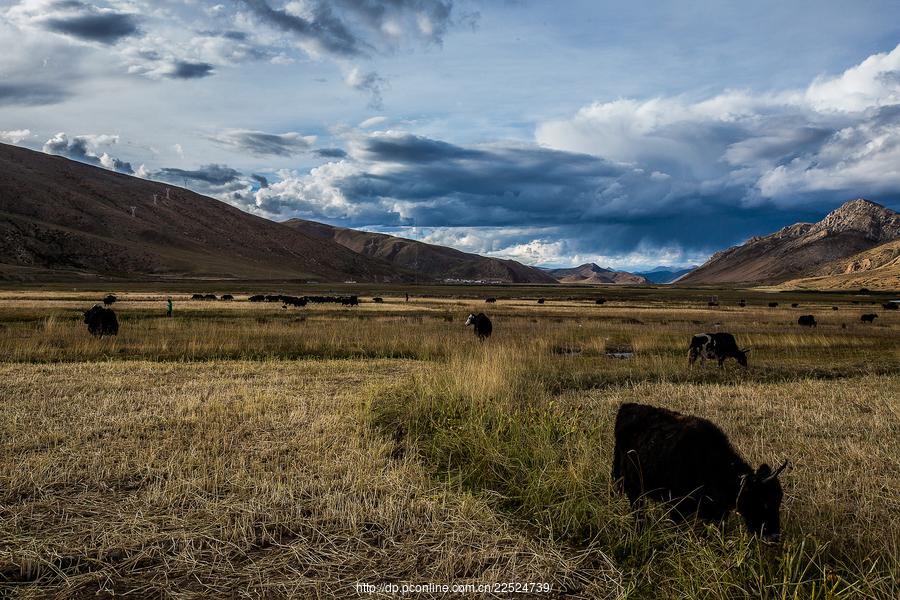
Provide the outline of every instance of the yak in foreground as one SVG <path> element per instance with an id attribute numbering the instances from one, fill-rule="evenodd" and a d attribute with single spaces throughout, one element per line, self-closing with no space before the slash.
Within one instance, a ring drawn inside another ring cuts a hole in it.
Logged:
<path id="1" fill-rule="evenodd" d="M 864 322 L 873 323 L 874 319 L 878 317 L 878 315 L 874 313 L 869 313 L 865 314 L 862 314 L 859 321 Z"/>
<path id="2" fill-rule="evenodd" d="M 96 303 L 93 307 L 84 313 L 84 322 L 87 326 L 90 333 L 101 338 L 105 335 L 117 335 L 119 327 L 118 321 L 115 312 Z"/>
<path id="3" fill-rule="evenodd" d="M 469 314 L 465 324 L 466 327 L 472 325 L 475 334 L 481 342 L 492 334 L 492 324 L 489 318 L 483 313 Z"/>
<path id="4" fill-rule="evenodd" d="M 768 541 L 778 541 L 780 534 L 780 509 L 783 493 L 778 476 L 787 465 L 787 460 L 774 472 L 766 463 L 754 470 L 735 450 L 722 430 L 709 420 L 681 414 L 667 409 L 627 402 L 619 408 L 615 423 L 615 443 L 612 470 L 613 479 L 634 507 L 641 499 L 648 498 L 663 502 L 671 509 L 670 516 L 678 522 L 693 517 L 709 522 L 722 521 L 734 509 L 740 514 L 748 530 Z"/>
<path id="5" fill-rule="evenodd" d="M 705 333 L 694 335 L 689 346 L 689 364 L 691 368 L 699 356 L 701 362 L 701 366 L 705 366 L 705 360 L 716 360 L 719 368 L 723 368 L 724 361 L 729 358 L 734 358 L 740 366 L 747 367 L 747 355 L 751 349 L 739 349 L 732 334 L 723 332 Z"/>

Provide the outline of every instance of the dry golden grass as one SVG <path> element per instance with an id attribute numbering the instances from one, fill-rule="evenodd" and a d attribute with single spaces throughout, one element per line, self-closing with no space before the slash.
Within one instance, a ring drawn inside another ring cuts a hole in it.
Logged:
<path id="1" fill-rule="evenodd" d="M 120 336 L 101 339 L 88 337 L 80 316 L 97 294 L 60 292 L 0 292 L 0 581 L 11 594 L 31 598 L 132 594 L 136 597 L 353 597 L 355 582 L 549 581 L 579 597 L 683 598 L 876 598 L 896 596 L 900 586 L 900 443 L 900 315 L 883 312 L 874 326 L 858 322 L 869 305 L 805 301 L 801 307 L 706 308 L 689 299 L 661 297 L 620 298 L 603 305 L 557 297 L 540 306 L 527 297 L 488 305 L 472 299 L 428 297 L 406 302 L 396 295 L 352 309 L 321 305 L 289 310 L 270 304 L 193 302 L 176 295 L 174 320 L 163 317 L 165 293 L 119 293 Z M 792 460 L 785 477 L 784 546 L 776 551 L 758 546 L 732 522 L 723 531 L 682 529 L 660 518 L 647 530 L 636 529 L 627 504 L 609 486 L 609 458 L 615 408 L 630 399 L 709 417 L 721 425 L 750 462 Z M 686 346 L 691 333 L 732 330 L 742 346 L 753 346 L 750 370 L 686 369 Z M 462 325 L 466 314 L 480 310 L 492 316 L 496 334 L 483 345 Z M 795 318 L 816 313 L 820 327 L 802 330 Z M 607 355 L 633 351 L 627 360 Z"/>
<path id="2" fill-rule="evenodd" d="M 0 526 L 0 575 L 21 598 L 128 595 L 143 597 L 355 597 L 355 582 L 413 582 L 552 581 L 559 587 L 576 583 L 592 594 L 612 596 L 620 585 L 613 565 L 562 551 L 527 537 L 499 519 L 472 496 L 454 496 L 427 476 L 415 461 L 391 458 L 393 446 L 363 426 L 360 416 L 362 390 L 373 383 L 410 376 L 420 366 L 401 361 L 251 362 L 230 361 L 199 364 L 134 362 L 1 366 L 3 396 Z"/>

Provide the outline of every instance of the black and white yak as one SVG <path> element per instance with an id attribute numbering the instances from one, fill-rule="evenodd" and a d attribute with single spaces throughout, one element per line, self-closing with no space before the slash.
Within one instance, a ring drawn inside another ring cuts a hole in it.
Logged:
<path id="1" fill-rule="evenodd" d="M 469 314 L 465 323 L 465 326 L 473 326 L 474 334 L 482 341 L 491 336 L 492 332 L 492 324 L 490 319 L 483 313 Z"/>
<path id="2" fill-rule="evenodd" d="M 717 333 L 703 333 L 694 335 L 690 343 L 688 357 L 691 368 L 699 357 L 703 367 L 707 359 L 717 361 L 719 368 L 723 368 L 724 361 L 729 358 L 734 358 L 740 366 L 747 367 L 747 355 L 751 349 L 739 349 L 733 334 L 718 331 Z"/>

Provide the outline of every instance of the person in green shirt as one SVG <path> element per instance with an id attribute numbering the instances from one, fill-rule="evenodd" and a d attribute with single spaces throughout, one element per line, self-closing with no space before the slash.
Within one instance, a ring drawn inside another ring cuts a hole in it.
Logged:
<path id="1" fill-rule="evenodd" d="M 167 317 L 172 317 L 173 315 L 173 302 L 171 297 L 168 297 L 167 302 Z"/>

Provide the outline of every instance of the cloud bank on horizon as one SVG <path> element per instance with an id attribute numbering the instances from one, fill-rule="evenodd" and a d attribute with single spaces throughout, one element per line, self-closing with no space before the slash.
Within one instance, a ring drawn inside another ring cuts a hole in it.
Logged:
<path id="1" fill-rule="evenodd" d="M 863 196 L 900 209 L 900 45 L 895 31 L 885 30 L 886 48 L 828 70 L 796 75 L 796 86 L 736 85 L 727 80 L 695 81 L 679 92 L 655 82 L 628 96 L 590 90 L 577 63 L 570 65 L 575 98 L 562 101 L 536 78 L 531 101 L 504 108 L 494 106 L 504 76 L 529 75 L 528 56 L 519 61 L 507 55 L 508 30 L 529 32 L 531 41 L 560 51 L 621 51 L 629 40 L 578 42 L 579 26 L 566 21 L 538 31 L 535 24 L 552 18 L 529 3 L 492 4 L 446 0 L 289 1 L 247 0 L 228 4 L 130 1 L 28 0 L 0 4 L 0 141 L 24 145 L 110 169 L 187 186 L 276 221 L 296 217 L 397 234 L 533 264 L 566 265 L 589 261 L 629 269 L 702 262 L 710 252 L 795 221 L 817 218 L 847 199 Z M 587 20 L 596 5 L 574 2 L 571 9 Z M 481 68 L 498 74 L 496 88 L 476 71 Z M 623 88 L 637 77 L 618 72 Z"/>

